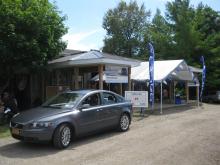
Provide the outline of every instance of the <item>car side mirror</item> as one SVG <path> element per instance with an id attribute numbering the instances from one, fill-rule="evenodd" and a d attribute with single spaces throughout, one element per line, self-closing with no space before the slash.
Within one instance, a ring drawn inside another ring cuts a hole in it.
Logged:
<path id="1" fill-rule="evenodd" d="M 82 110 L 90 107 L 90 104 L 83 104 L 80 106 L 80 110 Z"/>

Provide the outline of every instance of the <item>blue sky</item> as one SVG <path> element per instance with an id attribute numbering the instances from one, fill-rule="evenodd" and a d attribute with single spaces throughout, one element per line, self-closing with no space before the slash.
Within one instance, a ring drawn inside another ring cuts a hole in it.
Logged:
<path id="1" fill-rule="evenodd" d="M 55 3 L 60 11 L 67 16 L 66 25 L 69 29 L 67 34 L 62 39 L 68 42 L 67 48 L 70 49 L 81 50 L 100 49 L 103 45 L 103 40 L 105 35 L 105 31 L 102 27 L 103 18 L 106 12 L 111 8 L 115 8 L 120 1 L 121 0 L 56 0 Z M 164 14 L 165 9 L 165 5 L 167 1 L 173 1 L 171 0 L 137 0 L 139 5 L 143 3 L 145 4 L 146 9 L 151 11 L 153 16 L 158 7 Z M 220 0 L 202 0 L 203 3 L 211 7 L 216 11 L 220 11 Z M 197 6 L 197 5 L 201 0 L 191 0 L 191 5 Z M 125 0 L 126 2 L 130 2 L 130 0 Z M 53 0 L 49 1 L 54 2 Z"/>

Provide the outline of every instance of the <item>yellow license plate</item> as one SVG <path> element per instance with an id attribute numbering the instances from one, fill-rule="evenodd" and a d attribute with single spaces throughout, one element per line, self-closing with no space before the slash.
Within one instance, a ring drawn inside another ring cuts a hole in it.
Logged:
<path id="1" fill-rule="evenodd" d="M 12 128 L 12 134 L 19 135 L 21 134 L 21 129 L 16 128 Z"/>

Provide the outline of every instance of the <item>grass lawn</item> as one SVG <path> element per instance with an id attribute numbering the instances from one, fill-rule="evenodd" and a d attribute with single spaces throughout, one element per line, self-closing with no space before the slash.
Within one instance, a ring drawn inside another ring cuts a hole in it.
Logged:
<path id="1" fill-rule="evenodd" d="M 0 138 L 9 137 L 10 136 L 10 132 L 9 127 L 8 125 L 0 125 Z"/>

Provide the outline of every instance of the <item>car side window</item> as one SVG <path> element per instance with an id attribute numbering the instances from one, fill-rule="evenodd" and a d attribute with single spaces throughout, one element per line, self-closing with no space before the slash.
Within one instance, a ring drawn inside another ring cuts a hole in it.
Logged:
<path id="1" fill-rule="evenodd" d="M 82 105 L 85 104 L 89 104 L 90 108 L 91 107 L 100 105 L 101 100 L 100 102 L 100 96 L 97 92 L 96 94 L 93 94 L 89 96 L 83 100 Z"/>
<path id="2" fill-rule="evenodd" d="M 103 98 L 104 102 L 103 100 L 104 105 L 112 104 L 117 103 L 117 99 L 113 94 L 104 92 L 103 94 Z"/>

